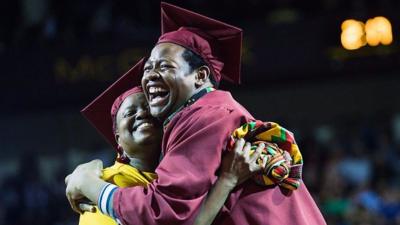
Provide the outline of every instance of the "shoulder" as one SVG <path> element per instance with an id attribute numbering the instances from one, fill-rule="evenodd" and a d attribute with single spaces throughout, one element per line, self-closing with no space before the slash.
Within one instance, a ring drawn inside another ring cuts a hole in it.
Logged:
<path id="1" fill-rule="evenodd" d="M 190 132 L 197 132 L 202 129 L 214 131 L 219 130 L 224 130 L 224 133 L 232 131 L 243 123 L 247 122 L 253 119 L 253 118 L 239 103 L 234 100 L 229 92 L 221 91 L 214 91 L 204 96 L 192 105 L 187 107 L 177 114 L 169 123 L 165 130 L 165 136 L 179 133 L 180 134 Z"/>
<path id="2" fill-rule="evenodd" d="M 192 120 L 196 120 L 196 122 L 200 122 L 206 119 L 218 120 L 223 119 L 229 120 L 238 117 L 252 118 L 249 112 L 235 100 L 229 92 L 225 91 L 216 90 L 200 98 L 197 102 L 181 111 L 180 120 L 185 120 L 187 119 Z"/>

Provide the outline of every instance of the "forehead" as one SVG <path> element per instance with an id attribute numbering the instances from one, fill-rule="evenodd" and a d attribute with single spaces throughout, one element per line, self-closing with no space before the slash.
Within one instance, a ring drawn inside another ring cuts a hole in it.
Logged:
<path id="1" fill-rule="evenodd" d="M 171 43 L 161 43 L 159 44 L 158 44 L 152 49 L 151 54 L 148 60 L 149 61 L 156 61 L 164 59 L 167 60 L 174 60 L 172 61 L 182 60 L 182 54 L 185 50 L 185 48 L 179 45 Z"/>
<path id="2" fill-rule="evenodd" d="M 132 94 L 125 98 L 118 111 L 118 113 L 123 112 L 125 109 L 130 108 L 136 109 L 137 108 L 140 106 L 146 105 L 147 103 L 146 99 L 143 92 L 139 92 L 139 93 Z"/>

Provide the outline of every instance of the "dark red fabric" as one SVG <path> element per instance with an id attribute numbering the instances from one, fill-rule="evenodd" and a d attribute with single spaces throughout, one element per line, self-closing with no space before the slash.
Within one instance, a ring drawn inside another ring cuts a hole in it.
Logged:
<path id="1" fill-rule="evenodd" d="M 242 40 L 242 29 L 233 26 L 193 12 L 167 3 L 161 2 L 161 31 L 162 35 L 159 39 L 158 43 L 169 42 L 180 45 L 189 49 L 201 56 L 213 70 L 215 78 L 218 82 L 222 79 L 238 84 L 240 83 L 241 54 Z"/>
<path id="2" fill-rule="evenodd" d="M 217 171 L 220 166 L 223 151 L 229 139 L 231 132 L 244 123 L 254 119 L 242 106 L 233 99 L 229 92 L 216 90 L 205 95 L 191 105 L 176 114 L 165 129 L 162 146 L 163 158 L 156 170 L 159 178 L 145 188 L 141 187 L 120 188 L 114 193 L 113 206 L 118 218 L 126 225 L 134 224 L 159 225 L 191 225 L 208 193 L 217 178 Z M 278 186 L 274 188 L 268 188 L 258 185 L 250 179 L 246 183 L 234 189 L 213 224 L 224 225 L 274 225 L 278 224 L 315 225 L 322 225 L 326 224 L 319 210 L 304 184 L 290 195 L 285 194 Z"/>
<path id="3" fill-rule="evenodd" d="M 214 49 L 217 47 L 211 47 L 210 43 L 214 40 L 210 38 L 208 42 L 205 38 L 196 33 L 204 33 L 200 30 L 195 28 L 189 28 L 183 27 L 176 31 L 170 32 L 165 34 L 160 37 L 157 44 L 166 42 L 171 43 L 177 44 L 191 50 L 192 51 L 197 54 L 204 59 L 207 64 L 211 69 L 215 80 L 218 82 L 221 80 L 221 71 L 224 65 L 224 63 L 220 61 L 217 57 L 213 55 L 212 49 Z"/>
<path id="4" fill-rule="evenodd" d="M 141 78 L 143 73 L 144 59 L 143 57 L 138 63 L 111 85 L 101 94 L 81 111 L 84 116 L 97 130 L 117 151 L 117 144 L 114 136 L 113 127 L 113 120 L 110 114 L 110 110 L 112 107 L 116 98 L 128 90 L 132 89 L 132 88 L 141 84 Z"/>

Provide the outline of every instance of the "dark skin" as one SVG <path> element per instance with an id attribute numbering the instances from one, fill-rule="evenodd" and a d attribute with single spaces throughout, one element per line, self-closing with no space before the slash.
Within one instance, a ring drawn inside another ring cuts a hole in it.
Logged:
<path id="1" fill-rule="evenodd" d="M 162 135 L 162 130 L 158 121 L 151 116 L 143 93 L 136 93 L 127 97 L 121 105 L 116 117 L 116 139 L 118 143 L 130 157 L 130 165 L 142 171 L 154 171 L 160 151 L 160 146 Z M 223 158 L 220 176 L 207 197 L 200 212 L 197 217 L 195 224 L 200 225 L 211 224 L 233 188 L 247 179 L 254 173 L 260 170 L 260 168 L 256 161 L 263 146 L 258 149 L 256 154 L 250 155 L 250 143 L 246 143 L 243 139 L 237 141 L 233 150 Z M 102 162 L 98 160 L 94 161 L 78 166 L 73 173 L 66 178 L 67 188 L 67 196 L 73 209 L 80 213 L 83 211 L 93 211 L 93 206 L 89 204 L 82 204 L 78 205 L 81 199 L 86 197 L 96 204 L 100 190 L 107 183 L 99 178 L 101 175 L 101 170 L 94 174 L 91 173 L 91 169 L 102 169 Z M 74 177 L 74 173 L 79 174 Z"/>
<path id="2" fill-rule="evenodd" d="M 142 171 L 147 171 L 152 172 L 156 168 L 160 152 L 160 146 L 162 138 L 162 129 L 159 121 L 150 115 L 148 105 L 143 93 L 142 92 L 131 95 L 125 98 L 118 111 L 116 117 L 116 130 L 115 137 L 118 144 L 128 156 L 130 160 L 130 165 Z M 81 204 L 82 200 L 87 198 L 96 204 L 95 196 L 99 194 L 101 187 L 107 183 L 100 179 L 101 175 L 101 171 L 97 171 L 94 174 L 86 167 L 80 164 L 75 171 L 80 171 L 82 176 L 78 176 L 70 178 L 72 174 L 66 177 L 67 189 L 67 197 L 74 211 L 81 213 L 84 211 L 92 211 L 95 209 L 89 204 Z M 103 169 L 102 162 L 98 160 L 94 160 L 89 163 L 94 170 Z M 77 184 L 86 183 L 83 194 Z"/>
<path id="3" fill-rule="evenodd" d="M 207 66 L 203 66 L 194 70 L 191 70 L 190 66 L 182 56 L 182 54 L 186 49 L 176 44 L 166 43 L 161 43 L 154 47 L 149 58 L 144 67 L 144 72 L 142 80 L 142 86 L 149 104 L 151 114 L 161 120 L 165 120 L 168 116 L 175 111 L 192 96 L 203 88 L 211 87 L 212 85 L 209 79 L 210 70 Z M 156 89 L 154 94 L 151 89 Z M 161 90 L 163 91 L 157 91 L 157 89 Z"/>
<path id="4" fill-rule="evenodd" d="M 151 115 L 163 121 L 189 99 L 193 95 L 204 88 L 213 86 L 209 80 L 210 70 L 206 65 L 193 70 L 182 56 L 185 49 L 181 46 L 170 43 L 163 43 L 155 46 L 152 51 L 151 55 L 144 68 L 144 74 L 142 80 L 142 85 L 146 97 L 149 103 Z M 264 146 L 260 146 L 254 154 L 250 155 L 250 144 L 245 145 L 244 140 L 239 140 L 235 146 L 235 148 L 224 157 L 222 169 L 219 178 L 207 197 L 197 218 L 195 224 L 200 225 L 210 224 L 224 203 L 231 190 L 237 185 L 247 179 L 256 172 L 261 170 L 261 167 L 255 162 Z M 76 200 L 84 196 L 88 198 L 96 204 L 101 190 L 107 183 L 100 179 L 102 164 L 101 160 L 95 160 L 88 163 L 80 165 L 66 179 L 66 194 L 72 208 L 78 212 L 82 211 L 77 207 Z M 116 137 L 119 143 L 123 143 L 121 139 L 124 134 L 120 131 Z"/>
<path id="5" fill-rule="evenodd" d="M 150 115 L 147 102 L 143 93 L 141 91 L 140 93 L 136 93 L 129 96 L 124 100 L 119 109 L 116 116 L 116 132 L 115 137 L 118 144 L 130 158 L 130 164 L 134 167 L 142 171 L 154 171 L 156 167 L 160 152 L 160 146 L 162 138 L 162 131 L 160 122 Z"/>

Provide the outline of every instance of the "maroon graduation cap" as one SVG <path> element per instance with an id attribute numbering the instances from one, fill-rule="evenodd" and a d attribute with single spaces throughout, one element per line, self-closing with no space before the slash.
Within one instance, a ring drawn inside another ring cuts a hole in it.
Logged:
<path id="1" fill-rule="evenodd" d="M 142 58 L 139 62 L 110 86 L 101 94 L 81 111 L 84 116 L 111 145 L 118 151 L 116 142 L 113 130 L 113 120 L 111 114 L 115 109 L 116 104 L 118 104 L 118 109 L 122 101 L 118 101 L 121 97 L 121 96 L 130 91 L 135 87 L 140 85 L 144 66 L 145 58 Z"/>
<path id="2" fill-rule="evenodd" d="M 159 39 L 158 43 L 168 42 L 177 44 L 189 49 L 202 57 L 210 67 L 217 82 L 223 79 L 227 80 L 236 84 L 240 84 L 241 53 L 242 41 L 242 29 L 233 26 L 196 13 L 161 1 L 161 31 L 162 35 Z"/>

